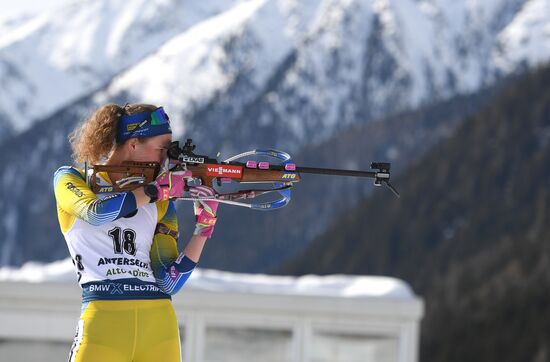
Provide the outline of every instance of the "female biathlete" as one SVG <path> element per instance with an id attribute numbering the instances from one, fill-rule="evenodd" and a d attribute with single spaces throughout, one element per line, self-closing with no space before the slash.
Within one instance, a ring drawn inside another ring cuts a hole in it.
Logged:
<path id="1" fill-rule="evenodd" d="M 175 208 L 171 198 L 183 196 L 186 179 L 191 176 L 188 172 L 163 171 L 152 182 L 128 192 L 113 192 L 115 183 L 126 177 L 123 173 L 97 172 L 94 180 L 100 187 L 97 193 L 93 192 L 84 170 L 65 165 L 57 170 L 54 177 L 54 186 L 59 223 L 77 272 L 79 283 L 83 291 L 83 305 L 74 342 L 70 352 L 70 361 L 135 362 L 158 361 L 180 361 L 181 355 L 178 325 L 170 297 L 182 287 L 196 266 L 206 240 L 211 237 L 216 219 L 217 201 L 203 201 L 195 203 L 196 226 L 193 235 L 182 253 L 177 250 L 178 226 Z M 169 119 L 162 108 L 143 104 L 121 106 L 110 104 L 102 107 L 73 132 L 70 140 L 75 161 L 89 164 L 120 165 L 125 161 L 164 163 L 172 139 Z M 204 185 L 188 190 L 194 196 L 212 196 L 214 191 Z"/>

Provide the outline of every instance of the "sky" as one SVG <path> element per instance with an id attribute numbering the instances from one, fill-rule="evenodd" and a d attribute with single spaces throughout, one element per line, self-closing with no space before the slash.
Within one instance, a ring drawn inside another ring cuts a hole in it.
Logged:
<path id="1" fill-rule="evenodd" d="M 55 7 L 68 3 L 75 1 L 76 0 L 43 0 L 39 1 L 33 0 L 19 0 L 15 1 L 11 0 L 0 0 L 0 19 L 19 15 L 36 13 Z"/>

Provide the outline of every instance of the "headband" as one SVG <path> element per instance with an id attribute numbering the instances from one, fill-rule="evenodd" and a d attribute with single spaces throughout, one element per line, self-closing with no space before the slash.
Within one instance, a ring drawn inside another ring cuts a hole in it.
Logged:
<path id="1" fill-rule="evenodd" d="M 164 134 L 171 134 L 172 132 L 169 121 L 169 117 L 161 106 L 152 112 L 144 112 L 132 115 L 123 115 L 119 118 L 116 141 L 120 145 L 130 138 L 143 137 L 151 137 Z"/>

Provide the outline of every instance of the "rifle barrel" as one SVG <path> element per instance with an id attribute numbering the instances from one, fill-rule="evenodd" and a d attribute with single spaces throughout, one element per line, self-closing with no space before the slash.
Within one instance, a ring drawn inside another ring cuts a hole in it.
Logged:
<path id="1" fill-rule="evenodd" d="M 335 169 L 322 168 L 304 167 L 296 167 L 296 171 L 300 173 L 322 174 L 329 175 L 351 176 L 358 177 L 366 177 L 375 178 L 377 173 L 378 172 L 366 171 L 349 170 Z"/>
<path id="2" fill-rule="evenodd" d="M 310 167 L 296 167 L 295 172 L 300 173 L 318 174 L 327 175 L 351 176 L 356 177 L 361 177 L 376 178 L 380 171 L 376 172 L 372 171 L 348 170 L 338 169 L 320 168 Z M 269 170 L 280 171 L 285 171 L 285 168 L 283 166 L 275 165 L 271 165 Z M 227 164 L 239 165 L 240 166 L 245 167 L 245 164 L 240 162 L 228 162 Z"/>

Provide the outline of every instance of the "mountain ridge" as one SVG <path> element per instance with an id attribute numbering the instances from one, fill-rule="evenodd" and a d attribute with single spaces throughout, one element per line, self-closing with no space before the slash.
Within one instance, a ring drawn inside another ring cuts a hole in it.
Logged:
<path id="1" fill-rule="evenodd" d="M 531 3 L 546 5 L 547 0 L 454 3 L 446 0 L 415 2 L 408 0 L 347 1 L 319 0 L 310 2 L 253 0 L 234 3 L 203 2 L 173 10 L 174 15 L 187 9 L 187 16 L 179 26 L 187 29 L 169 37 L 162 47 L 152 40 L 163 28 L 144 41 L 154 54 L 129 62 L 128 68 L 113 64 L 121 69 L 115 76 L 81 94 L 74 93 L 72 102 L 35 122 L 25 118 L 24 103 L 38 107 L 45 100 L 23 98 L 9 103 L 11 108 L 2 107 L 5 97 L 0 97 L 0 122 L 12 124 L 6 115 L 16 115 L 33 127 L 23 132 L 20 127 L 4 133 L 0 149 L 3 180 L 0 189 L 0 233 L 5 236 L 0 245 L 0 264 L 21 263 L 30 258 L 50 258 L 63 252 L 51 248 L 59 237 L 52 216 L 53 195 L 44 192 L 34 195 L 27 192 L 50 182 L 49 175 L 36 175 L 37 168 L 51 173 L 57 166 L 71 163 L 66 135 L 95 109 L 105 103 L 147 102 L 163 105 L 171 117 L 175 139 L 193 138 L 202 153 L 216 154 L 219 150 L 224 157 L 253 148 L 276 148 L 291 152 L 300 162 L 302 151 L 331 142 L 334 136 L 350 127 L 388 119 L 420 104 L 424 106 L 459 95 L 464 97 L 500 75 L 492 68 L 491 50 L 484 45 L 499 43 L 497 30 L 522 14 L 522 10 Z M 288 240 L 268 239 L 262 247 L 290 256 L 295 245 L 301 247 L 320 231 L 315 220 L 329 220 L 333 211 L 354 204 L 353 191 L 368 192 L 368 188 L 346 181 L 335 181 L 332 189 L 321 202 L 310 192 L 301 202 L 308 214 L 301 219 L 311 230 L 284 230 Z M 384 138 L 370 140 L 369 152 L 390 156 L 401 150 L 422 149 L 422 144 L 412 144 L 426 138 L 395 134 L 402 144 L 390 149 L 391 140 L 387 131 Z M 161 4 L 156 2 L 143 9 L 139 19 L 160 19 L 168 5 L 183 6 L 187 2 L 172 0 Z M 0 48 L 0 79 L 6 84 L 23 89 L 23 84 L 4 82 L 6 65 L 13 65 L 4 48 Z M 251 268 L 264 263 L 266 257 L 248 249 L 249 264 L 224 266 L 230 268 Z M 446 127 L 436 122 L 432 131 L 424 127 L 417 132 L 434 135 L 433 145 Z M 38 215 L 43 231 L 27 230 L 25 221 Z M 541 23 L 535 22 L 535 30 L 524 20 L 515 25 L 527 33 L 537 33 Z M 221 223 L 219 229 L 242 240 L 248 236 Z M 116 38 L 131 41 L 138 34 L 147 34 L 147 27 L 139 27 L 128 37 Z M 255 231 L 254 238 L 265 239 L 271 222 L 264 222 L 265 231 Z M 368 168 L 368 164 L 342 155 L 349 164 Z M 311 161 L 320 165 L 334 159 L 326 154 Z M 422 27 L 403 10 L 409 8 L 421 18 Z M 91 53 L 106 51 L 107 47 L 91 42 Z M 188 32 L 203 26 L 202 38 L 190 37 Z M 19 69 L 25 69 L 27 53 L 10 55 L 20 57 Z M 36 238 L 43 239 L 44 250 L 33 246 Z M 345 196 L 337 196 L 337 187 L 349 188 Z M 18 199 L 18 207 L 11 211 L 8 200 Z M 509 74 L 520 61 L 516 58 L 504 74 Z M 542 42 L 538 54 L 545 56 L 547 42 Z M 237 16 L 230 24 L 225 22 L 228 12 Z M 420 43 L 404 41 L 416 33 Z M 28 94 L 13 92 L 8 86 L 7 94 L 16 97 Z M 84 9 L 83 17 L 90 16 L 94 9 Z M 141 2 L 136 0 L 131 5 L 134 13 Z M 82 67 L 75 57 L 71 67 Z M 539 12 L 538 21 L 550 15 Z M 26 43 L 24 51 L 29 52 L 32 43 Z M 498 25 L 486 25 L 487 18 Z M 285 220 L 286 216 L 278 216 L 273 220 Z M 372 127 L 385 127 L 380 121 Z M 60 94 L 58 102 L 68 100 Z M 16 238 L 16 230 L 25 230 Z M 207 262 L 221 261 L 221 256 Z M 439 31 L 421 32 L 426 28 Z M 358 126 L 359 133 L 368 130 Z M 342 205 L 338 197 L 348 201 Z M 52 41 L 53 35 L 43 34 Z M 19 103 L 22 109 L 12 109 Z M 85 50 L 74 48 L 79 54 Z"/>

